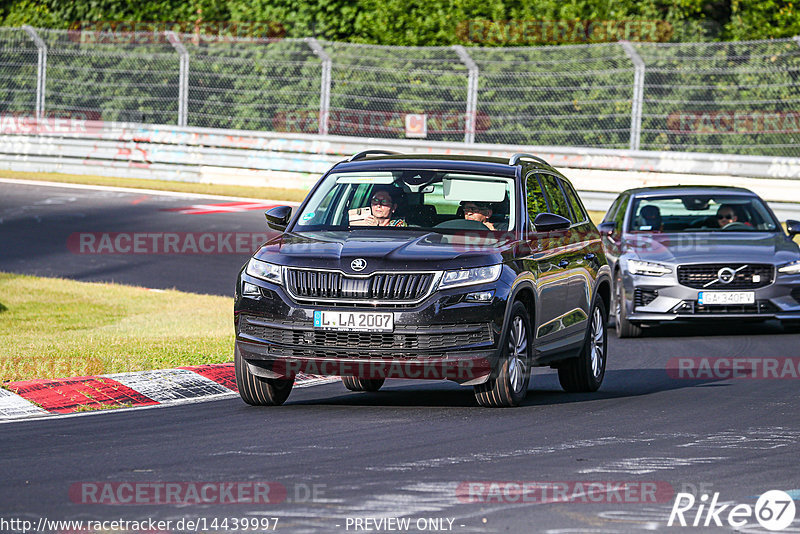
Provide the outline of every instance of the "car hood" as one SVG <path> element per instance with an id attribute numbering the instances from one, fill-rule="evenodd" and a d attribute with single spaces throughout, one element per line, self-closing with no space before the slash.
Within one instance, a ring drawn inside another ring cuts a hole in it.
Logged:
<path id="1" fill-rule="evenodd" d="M 800 259 L 800 250 L 798 245 L 786 238 L 783 234 L 775 232 L 758 232 L 756 233 L 717 233 L 711 234 L 695 233 L 673 234 L 632 234 L 627 236 L 624 246 L 630 256 L 644 260 L 671 263 L 724 262 L 783 263 Z"/>
<path id="2" fill-rule="evenodd" d="M 369 230 L 290 233 L 284 234 L 265 243 L 254 255 L 258 259 L 281 265 L 312 268 L 337 269 L 347 272 L 354 272 L 350 263 L 358 257 L 366 261 L 366 267 L 359 273 L 366 274 L 380 270 L 392 269 L 415 270 L 436 270 L 475 267 L 499 263 L 515 244 L 505 236 L 496 238 L 488 234 L 481 235 L 474 233 L 444 234 L 391 229 L 387 230 L 369 229 Z"/>

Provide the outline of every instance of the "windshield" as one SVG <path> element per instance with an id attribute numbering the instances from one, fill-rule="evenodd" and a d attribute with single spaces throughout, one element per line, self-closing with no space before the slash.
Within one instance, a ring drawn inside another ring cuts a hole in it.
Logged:
<path id="1" fill-rule="evenodd" d="M 704 232 L 737 231 L 749 232 L 756 231 L 778 231 L 778 226 L 762 201 L 756 197 L 736 195 L 681 195 L 669 196 L 638 197 L 634 200 L 631 210 L 631 216 L 628 227 L 629 232 Z"/>
<path id="2" fill-rule="evenodd" d="M 390 171 L 331 173 L 315 191 L 292 229 L 296 231 L 345 230 L 354 229 L 421 229 L 447 233 L 454 230 L 505 231 L 514 228 L 518 218 L 515 210 L 513 178 L 457 172 L 400 170 Z"/>

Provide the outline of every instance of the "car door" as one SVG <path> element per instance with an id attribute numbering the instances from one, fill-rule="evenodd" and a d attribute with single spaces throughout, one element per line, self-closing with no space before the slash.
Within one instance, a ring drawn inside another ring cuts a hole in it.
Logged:
<path id="1" fill-rule="evenodd" d="M 568 230 L 541 232 L 536 231 L 532 223 L 537 214 L 545 211 L 570 218 L 569 208 L 554 176 L 533 171 L 526 178 L 528 210 L 532 230 L 529 234 L 529 242 L 531 250 L 531 264 L 528 269 L 536 274 L 536 285 L 538 296 L 535 335 L 537 350 L 543 359 L 547 359 L 561 350 L 566 333 L 563 320 L 569 303 L 569 260 L 566 256 L 564 246 L 568 238 Z"/>
<path id="2" fill-rule="evenodd" d="M 598 233 L 591 223 L 587 214 L 576 192 L 570 183 L 564 179 L 559 180 L 572 213 L 572 224 L 570 232 L 567 254 L 569 260 L 570 277 L 569 298 L 576 311 L 567 320 L 567 326 L 568 336 L 577 336 L 576 342 L 582 342 L 587 319 L 590 315 L 594 296 L 594 283 L 597 278 L 603 255 L 602 244 Z"/>
<path id="3" fill-rule="evenodd" d="M 602 236 L 602 242 L 608 263 L 613 272 L 616 265 L 623 250 L 623 234 L 625 218 L 630 199 L 630 194 L 622 194 L 614 203 L 605 216 L 603 222 L 615 222 L 615 227 L 610 236 Z"/>

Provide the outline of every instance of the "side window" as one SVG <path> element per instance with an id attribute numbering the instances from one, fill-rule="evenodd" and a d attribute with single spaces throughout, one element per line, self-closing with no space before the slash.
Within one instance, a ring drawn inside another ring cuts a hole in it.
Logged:
<path id="1" fill-rule="evenodd" d="M 528 214 L 532 222 L 539 213 L 548 211 L 547 203 L 542 192 L 541 186 L 536 173 L 531 173 L 527 176 L 526 183 L 526 199 Z"/>
<path id="2" fill-rule="evenodd" d="M 614 220 L 616 224 L 617 231 L 623 231 L 625 217 L 630 198 L 630 196 L 626 196 L 622 198 L 617 211 L 615 215 Z"/>
<path id="3" fill-rule="evenodd" d="M 605 215 L 602 222 L 607 222 L 615 220 L 615 216 L 621 202 L 625 196 L 618 196 L 614 201 L 609 209 Z"/>
<path id="4" fill-rule="evenodd" d="M 556 177 L 552 175 L 542 174 L 540 176 L 546 194 L 550 204 L 550 208 L 551 212 L 566 218 L 572 220 L 572 215 L 567 201 L 563 193 Z"/>
<path id="5" fill-rule="evenodd" d="M 573 222 L 578 223 L 586 222 L 587 217 L 582 205 L 576 192 L 570 183 L 565 180 L 560 180 L 575 218 Z"/>

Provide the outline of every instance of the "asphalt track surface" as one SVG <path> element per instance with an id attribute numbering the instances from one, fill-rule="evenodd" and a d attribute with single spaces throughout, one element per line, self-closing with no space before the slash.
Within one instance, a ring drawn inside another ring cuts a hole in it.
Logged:
<path id="1" fill-rule="evenodd" d="M 758 495 L 779 488 L 800 499 L 799 378 L 767 379 L 708 377 L 701 379 L 679 378 L 667 371 L 669 359 L 680 356 L 768 359 L 800 356 L 800 334 L 785 333 L 777 323 L 700 326 L 671 325 L 646 331 L 643 338 L 628 340 L 609 335 L 609 366 L 602 389 L 594 394 L 564 394 L 552 370 L 537 370 L 524 405 L 515 409 L 477 408 L 471 390 L 448 382 L 390 381 L 378 393 L 350 393 L 339 382 L 295 390 L 282 408 L 253 408 L 235 398 L 180 406 L 118 411 L 0 424 L 0 519 L 55 520 L 170 520 L 174 532 L 179 520 L 240 518 L 279 518 L 276 532 L 389 532 L 393 530 L 356 529 L 356 519 L 408 518 L 412 527 L 401 532 L 435 532 L 424 520 L 441 518 L 448 532 L 549 532 L 556 533 L 673 531 L 667 524 L 675 492 L 714 495 L 723 503 L 755 505 Z M 84 231 L 262 231 L 261 211 L 226 214 L 187 215 L 160 210 L 198 203 L 197 199 L 142 198 L 142 194 L 0 185 L 0 270 L 162 287 L 229 295 L 235 274 L 246 258 L 233 255 L 75 255 L 63 245 L 70 233 Z M 108 483 L 110 488 L 132 482 L 195 484 L 237 482 L 274 482 L 273 496 L 280 502 L 264 504 L 149 504 L 92 504 L 76 483 Z M 565 486 L 575 502 L 541 503 L 541 493 L 505 497 L 480 492 L 462 493 L 467 482 L 542 482 Z M 590 482 L 629 482 L 630 487 L 669 488 L 670 494 L 639 498 L 610 493 L 593 503 L 579 485 Z M 730 506 L 720 516 L 725 527 L 680 528 L 692 532 L 733 531 L 726 521 Z M 752 516 L 743 532 L 766 532 Z M 684 514 L 690 525 L 698 510 L 697 504 Z M 799 515 L 787 532 L 800 532 Z M 227 527 L 207 530 L 234 533 L 230 519 Z"/>

